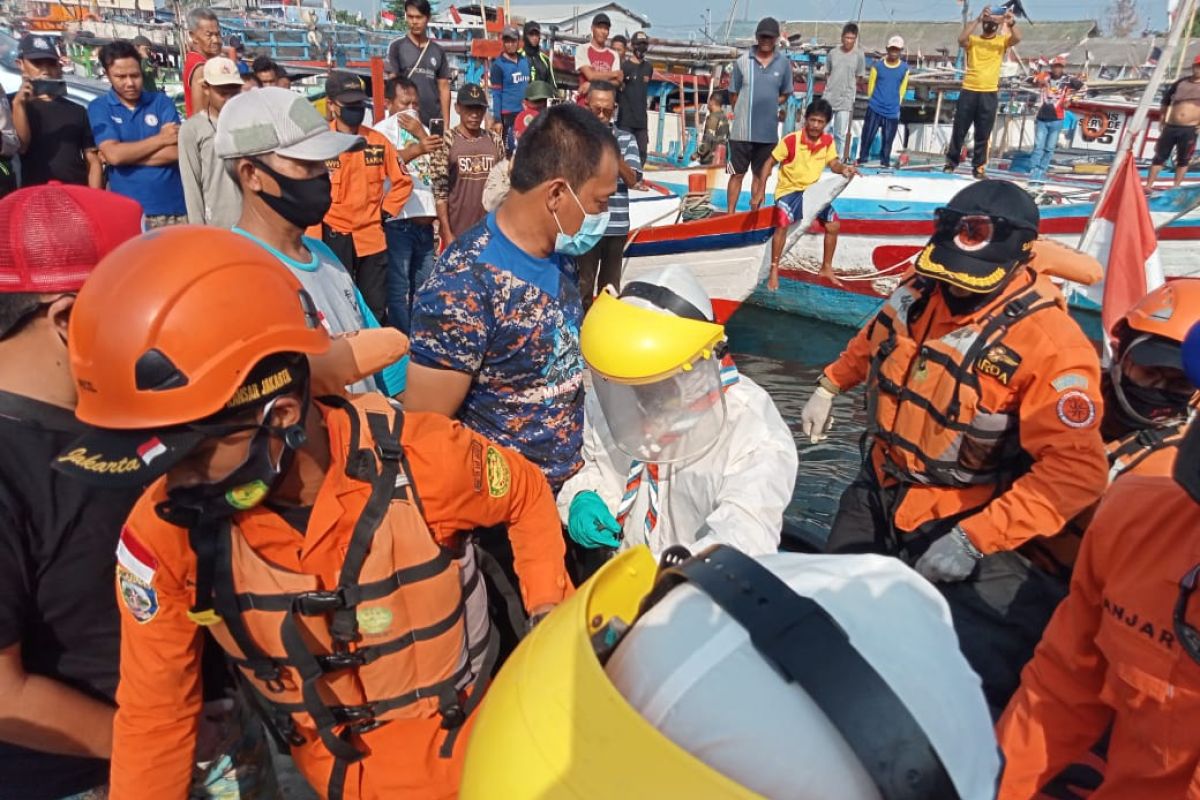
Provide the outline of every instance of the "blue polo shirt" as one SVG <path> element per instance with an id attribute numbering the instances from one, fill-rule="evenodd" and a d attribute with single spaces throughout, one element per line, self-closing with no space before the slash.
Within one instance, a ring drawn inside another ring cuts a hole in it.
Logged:
<path id="1" fill-rule="evenodd" d="M 157 134 L 165 123 L 180 123 L 180 118 L 174 105 L 163 92 L 143 92 L 135 108 L 131 110 L 122 103 L 115 91 L 110 91 L 89 103 L 88 116 L 97 147 L 106 141 L 129 142 L 141 141 Z M 140 203 L 146 216 L 174 215 L 183 216 L 187 213 L 178 164 L 160 166 L 132 165 L 109 167 L 109 189 Z"/>
<path id="2" fill-rule="evenodd" d="M 779 139 L 779 118 L 780 96 L 793 94 L 792 64 L 781 52 L 776 51 L 770 63 L 764 67 L 754 55 L 754 48 L 749 48 L 735 61 L 728 90 L 736 96 L 733 121 L 729 140 L 759 143 L 776 143 Z"/>

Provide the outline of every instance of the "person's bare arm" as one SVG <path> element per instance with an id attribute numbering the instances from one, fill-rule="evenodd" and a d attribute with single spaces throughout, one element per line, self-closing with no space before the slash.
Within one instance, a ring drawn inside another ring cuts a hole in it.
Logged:
<path id="1" fill-rule="evenodd" d="M 1020 43 L 1022 39 L 1021 31 L 1016 26 L 1015 17 L 1010 10 L 1005 17 L 1005 24 L 1010 38 L 1007 45 L 1008 49 L 1014 47 Z"/>
<path id="2" fill-rule="evenodd" d="M 420 411 L 437 413 L 454 418 L 469 390 L 472 380 L 472 375 L 448 369 L 439 369 L 411 363 L 408 368 L 404 404 L 406 411 Z"/>
<path id="3" fill-rule="evenodd" d="M 19 643 L 0 650 L 0 741 L 48 753 L 106 759 L 111 756 L 114 707 L 84 694 L 62 683 L 43 676 L 25 673 Z"/>
<path id="4" fill-rule="evenodd" d="M 160 151 L 166 149 L 174 150 L 178 135 L 178 125 L 171 123 L 165 123 L 157 134 L 142 140 L 131 142 L 121 142 L 114 140 L 103 141 L 97 146 L 106 163 L 115 166 L 124 166 L 144 163 Z M 159 162 L 161 164 L 177 160 L 177 155 L 169 161 Z"/>
<path id="5" fill-rule="evenodd" d="M 193 70 L 188 89 L 191 99 L 191 106 L 193 114 L 197 113 L 207 105 L 205 95 L 205 90 L 203 82 L 203 65 L 193 68 Z"/>
<path id="6" fill-rule="evenodd" d="M 967 23 L 958 38 L 958 43 L 960 47 L 965 48 L 968 46 L 970 37 L 982 20 L 983 12 L 981 15 Z"/>
<path id="7" fill-rule="evenodd" d="M 178 162 L 178 149 L 177 145 L 171 145 L 162 148 L 140 163 L 146 166 L 166 166 Z"/>
<path id="8" fill-rule="evenodd" d="M 84 151 L 84 155 L 88 168 L 88 187 L 95 189 L 104 189 L 104 181 L 103 164 L 100 158 L 99 153 L 95 148 Z"/>

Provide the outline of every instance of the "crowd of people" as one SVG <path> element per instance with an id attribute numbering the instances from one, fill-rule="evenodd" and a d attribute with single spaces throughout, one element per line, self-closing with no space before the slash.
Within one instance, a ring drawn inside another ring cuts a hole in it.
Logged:
<path id="1" fill-rule="evenodd" d="M 185 116 L 146 83 L 136 43 L 107 44 L 100 58 L 113 89 L 85 111 L 62 105 L 44 40 L 23 39 L 22 175 L 45 175 L 0 198 L 0 678 L 0 797 L 39 800 L 278 798 L 270 748 L 285 752 L 321 798 L 665 797 L 1034 798 L 1041 792 L 1094 792 L 1093 797 L 1187 797 L 1200 767 L 1200 740 L 1187 721 L 1200 689 L 1200 612 L 1191 600 L 1200 572 L 1185 533 L 1200 520 L 1200 427 L 1190 424 L 1200 379 L 1200 279 L 1177 279 L 1147 294 L 1114 328 L 1112 363 L 1103 368 L 1054 281 L 1100 271 L 1094 259 L 1038 238 L 1039 209 L 1027 192 L 1003 180 L 974 181 L 942 209 L 912 271 L 813 386 L 798 423 L 809 445 L 825 438 L 838 396 L 862 385 L 867 411 L 860 472 L 844 493 L 823 554 L 778 553 L 802 449 L 767 392 L 739 371 L 703 283 L 682 263 L 621 276 L 630 192 L 643 181 L 646 123 L 631 105 L 648 77 L 645 34 L 610 43 L 603 13 L 577 57 L 582 91 L 565 103 L 536 25 L 506 29 L 490 85 L 458 88 L 452 128 L 446 54 L 427 36 L 428 0 L 407 0 L 408 33 L 390 47 L 385 112 L 369 125 L 366 85 L 353 73 L 329 73 L 324 116 L 269 61 L 245 67 L 225 56 L 212 13 L 193 11 Z M 768 17 L 733 71 L 730 165 L 751 172 L 757 202 L 773 169 L 780 231 L 810 213 L 825 225 L 825 269 L 830 268 L 838 221 L 828 208 L 804 209 L 803 195 L 826 168 L 850 178 L 845 93 L 810 103 L 800 130 L 778 137 L 779 100 L 791 94 L 791 68 L 775 49 L 780 26 Z M 888 135 L 905 88 L 901 41 L 869 73 L 868 123 Z M 1011 45 L 1005 22 L 983 17 L 987 52 Z M 833 68 L 862 72 L 850 25 Z M 966 106 L 987 110 L 984 84 Z M 776 237 L 769 283 L 786 239 Z"/>

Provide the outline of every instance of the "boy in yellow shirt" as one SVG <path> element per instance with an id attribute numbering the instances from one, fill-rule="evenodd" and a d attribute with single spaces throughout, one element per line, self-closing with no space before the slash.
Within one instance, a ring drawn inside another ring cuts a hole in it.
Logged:
<path id="1" fill-rule="evenodd" d="M 803 192 L 818 180 L 827 165 L 832 172 L 849 178 L 858 174 L 856 168 L 839 160 L 834 137 L 824 131 L 834 114 L 829 101 L 819 97 L 806 108 L 803 128 L 784 136 L 775 147 L 763 168 L 761 178 L 764 185 L 776 163 L 781 166 L 775 190 L 776 226 L 772 240 L 770 271 L 767 284 L 769 291 L 778 290 L 779 261 L 787 238 L 789 225 L 803 218 Z M 840 285 L 833 272 L 832 261 L 836 248 L 840 224 L 831 205 L 826 205 L 815 217 L 824 228 L 824 247 L 820 275 Z"/>
<path id="2" fill-rule="evenodd" d="M 1007 50 L 1021 42 L 1021 34 L 1015 26 L 1015 18 L 1012 12 L 1001 8 L 992 9 L 985 6 L 979 17 L 966 25 L 959 37 L 958 43 L 966 52 L 966 68 L 956 108 L 951 138 L 946 154 L 945 172 L 954 172 L 961 159 L 961 151 L 968 130 L 974 128 L 974 145 L 972 153 L 973 176 L 979 179 L 984 178 L 988 152 L 988 145 L 998 109 L 998 91 L 1001 68 Z M 982 35 L 975 34 L 976 26 L 982 26 Z"/>

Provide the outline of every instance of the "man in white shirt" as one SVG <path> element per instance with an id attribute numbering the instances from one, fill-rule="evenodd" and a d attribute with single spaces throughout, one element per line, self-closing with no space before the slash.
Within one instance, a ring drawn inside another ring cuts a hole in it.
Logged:
<path id="1" fill-rule="evenodd" d="M 389 323 L 408 334 L 410 326 L 411 307 L 414 295 L 432 271 L 435 253 L 434 231 L 437 218 L 433 194 L 429 154 L 441 145 L 441 140 L 429 134 L 419 120 L 418 88 L 407 78 L 401 76 L 385 81 L 385 97 L 389 114 L 375 129 L 393 144 L 413 180 L 413 191 L 400 213 L 384 222 L 388 257 L 387 302 Z"/>

